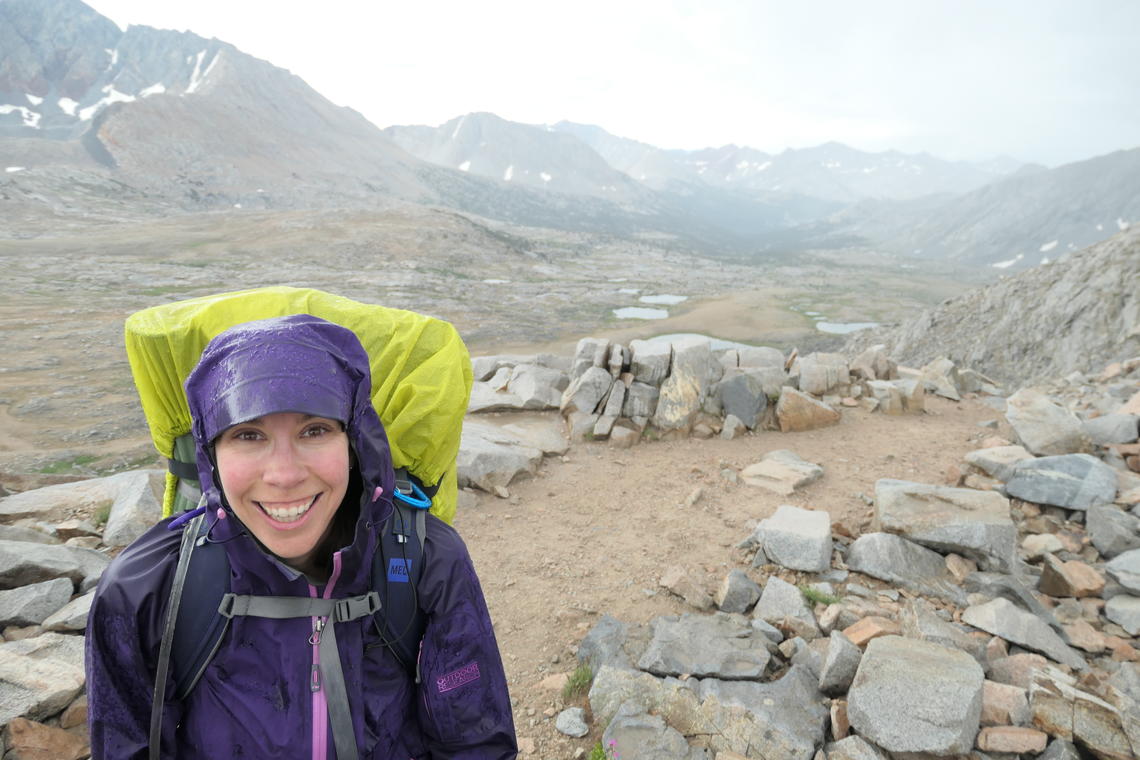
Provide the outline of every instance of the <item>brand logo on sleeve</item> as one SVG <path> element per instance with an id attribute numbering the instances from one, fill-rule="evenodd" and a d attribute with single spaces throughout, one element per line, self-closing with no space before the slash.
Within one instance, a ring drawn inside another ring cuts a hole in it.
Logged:
<path id="1" fill-rule="evenodd" d="M 437 679 L 437 688 L 440 693 L 450 691 L 472 682 L 480 678 L 480 674 L 478 663 L 473 661 L 459 669 L 445 675 Z"/>
<path id="2" fill-rule="evenodd" d="M 391 558 L 388 567 L 388 582 L 397 582 L 408 583 L 411 569 L 411 559 L 399 558 Z"/>

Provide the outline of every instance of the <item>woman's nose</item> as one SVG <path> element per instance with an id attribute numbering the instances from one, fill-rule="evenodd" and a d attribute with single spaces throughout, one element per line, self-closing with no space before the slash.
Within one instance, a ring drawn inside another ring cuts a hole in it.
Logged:
<path id="1" fill-rule="evenodd" d="M 264 481 L 270 484 L 281 487 L 289 487 L 303 481 L 307 475 L 307 469 L 291 442 L 277 442 L 272 447 L 264 472 Z"/>

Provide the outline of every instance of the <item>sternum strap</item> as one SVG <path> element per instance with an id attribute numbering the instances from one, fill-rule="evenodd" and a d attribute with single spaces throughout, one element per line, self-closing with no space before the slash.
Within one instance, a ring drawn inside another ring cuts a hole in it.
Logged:
<path id="1" fill-rule="evenodd" d="M 246 616 L 279 619 L 310 617 L 327 617 L 331 623 L 346 622 L 375 614 L 380 608 L 380 597 L 374 590 L 364 595 L 341 599 L 330 599 L 299 597 L 259 596 L 224 594 L 218 612 L 225 617 Z M 327 625 L 320 634 L 319 648 L 321 676 L 326 695 L 335 748 L 339 760 L 357 760 L 358 754 L 349 703 L 335 635 L 336 625 Z"/>

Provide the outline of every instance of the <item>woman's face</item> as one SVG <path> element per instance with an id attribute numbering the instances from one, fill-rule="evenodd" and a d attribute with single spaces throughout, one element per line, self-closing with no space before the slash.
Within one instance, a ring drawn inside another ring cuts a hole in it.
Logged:
<path id="1" fill-rule="evenodd" d="M 293 567 L 305 571 L 313 567 L 315 550 L 322 542 L 345 495 L 349 480 L 349 449 L 347 436 L 339 421 L 292 412 L 280 412 L 235 425 L 222 432 L 214 443 L 220 482 L 229 504 L 244 524 L 267 549 Z"/>

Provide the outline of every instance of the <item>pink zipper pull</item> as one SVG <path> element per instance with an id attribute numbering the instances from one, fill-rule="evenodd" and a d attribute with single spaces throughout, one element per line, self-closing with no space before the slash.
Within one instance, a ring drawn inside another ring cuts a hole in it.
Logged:
<path id="1" fill-rule="evenodd" d="M 310 645 L 316 646 L 320 644 L 321 636 L 325 623 L 325 618 L 320 618 L 319 616 L 314 624 L 314 630 L 308 641 Z"/>
<path id="2" fill-rule="evenodd" d="M 319 665 L 314 664 L 311 668 L 311 673 L 310 688 L 312 692 L 316 692 L 320 691 L 321 685 L 320 680 Z"/>

